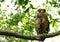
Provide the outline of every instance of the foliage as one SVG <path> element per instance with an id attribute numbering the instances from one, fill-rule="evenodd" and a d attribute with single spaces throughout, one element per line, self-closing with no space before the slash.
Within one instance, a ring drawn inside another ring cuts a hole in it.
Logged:
<path id="1" fill-rule="evenodd" d="M 35 15 L 36 15 L 36 10 L 38 7 L 37 8 L 33 7 L 33 4 L 31 4 L 31 2 L 32 0 L 11 0 L 11 2 L 10 3 L 12 3 L 9 5 L 9 4 L 5 4 L 5 0 L 1 0 L 0 2 L 2 3 L 0 4 L 0 30 L 5 30 L 9 32 L 12 31 L 12 32 L 17 32 L 21 34 L 24 34 L 24 35 L 34 35 L 34 19 L 35 19 Z M 55 31 L 58 31 L 59 28 L 58 27 L 59 27 L 59 23 L 60 21 L 59 20 L 60 20 L 60 18 L 58 17 L 60 15 L 60 10 L 59 10 L 60 8 L 59 8 L 59 4 L 57 3 L 57 0 L 51 0 L 51 1 L 48 1 L 48 0 L 46 1 L 46 4 L 43 5 L 47 6 L 47 9 L 46 9 L 47 11 L 46 12 L 48 17 L 49 17 L 49 21 L 51 26 L 51 24 Z M 18 39 L 18 38 L 14 38 L 14 37 L 6 37 L 6 36 L 3 36 L 2 38 L 5 38 L 5 40 L 4 40 L 5 42 L 14 42 L 15 41 L 15 42 L 28 42 L 28 40 L 24 40 L 24 39 Z M 53 16 L 53 15 L 55 15 Z M 54 17 L 54 16 L 56 16 Z M 14 4 L 13 4 L 14 3 Z"/>

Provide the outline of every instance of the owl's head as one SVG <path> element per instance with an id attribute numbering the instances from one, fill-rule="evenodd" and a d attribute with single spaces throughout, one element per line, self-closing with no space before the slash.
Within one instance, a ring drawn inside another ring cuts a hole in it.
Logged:
<path id="1" fill-rule="evenodd" d="M 47 11 L 44 9 L 38 9 L 38 12 L 41 13 L 45 13 Z"/>

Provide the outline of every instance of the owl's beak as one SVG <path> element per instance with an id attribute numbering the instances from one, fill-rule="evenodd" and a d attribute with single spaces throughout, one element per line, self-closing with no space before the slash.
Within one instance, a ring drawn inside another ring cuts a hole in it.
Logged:
<path id="1" fill-rule="evenodd" d="M 43 10 L 41 10 L 41 13 L 43 13 Z"/>

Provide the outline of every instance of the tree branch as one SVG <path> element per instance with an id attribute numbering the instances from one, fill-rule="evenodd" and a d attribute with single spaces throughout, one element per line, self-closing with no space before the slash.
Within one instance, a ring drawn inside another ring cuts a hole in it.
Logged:
<path id="1" fill-rule="evenodd" d="M 53 37 L 59 35 L 60 35 L 60 31 L 51 33 L 45 34 L 41 34 L 37 36 L 32 36 L 24 35 L 13 32 L 1 31 L 0 30 L 0 35 L 11 36 L 18 38 L 26 39 L 31 40 L 39 40 L 39 41 L 45 38 Z"/>

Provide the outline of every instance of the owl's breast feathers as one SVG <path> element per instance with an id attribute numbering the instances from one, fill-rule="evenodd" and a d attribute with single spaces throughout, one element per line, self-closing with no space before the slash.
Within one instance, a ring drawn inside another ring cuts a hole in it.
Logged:
<path id="1" fill-rule="evenodd" d="M 40 14 L 42 15 L 37 14 L 37 16 L 35 20 L 35 26 L 37 33 L 37 34 L 41 34 L 47 32 L 48 32 L 49 25 L 48 16 L 47 18 L 46 14 Z"/>

